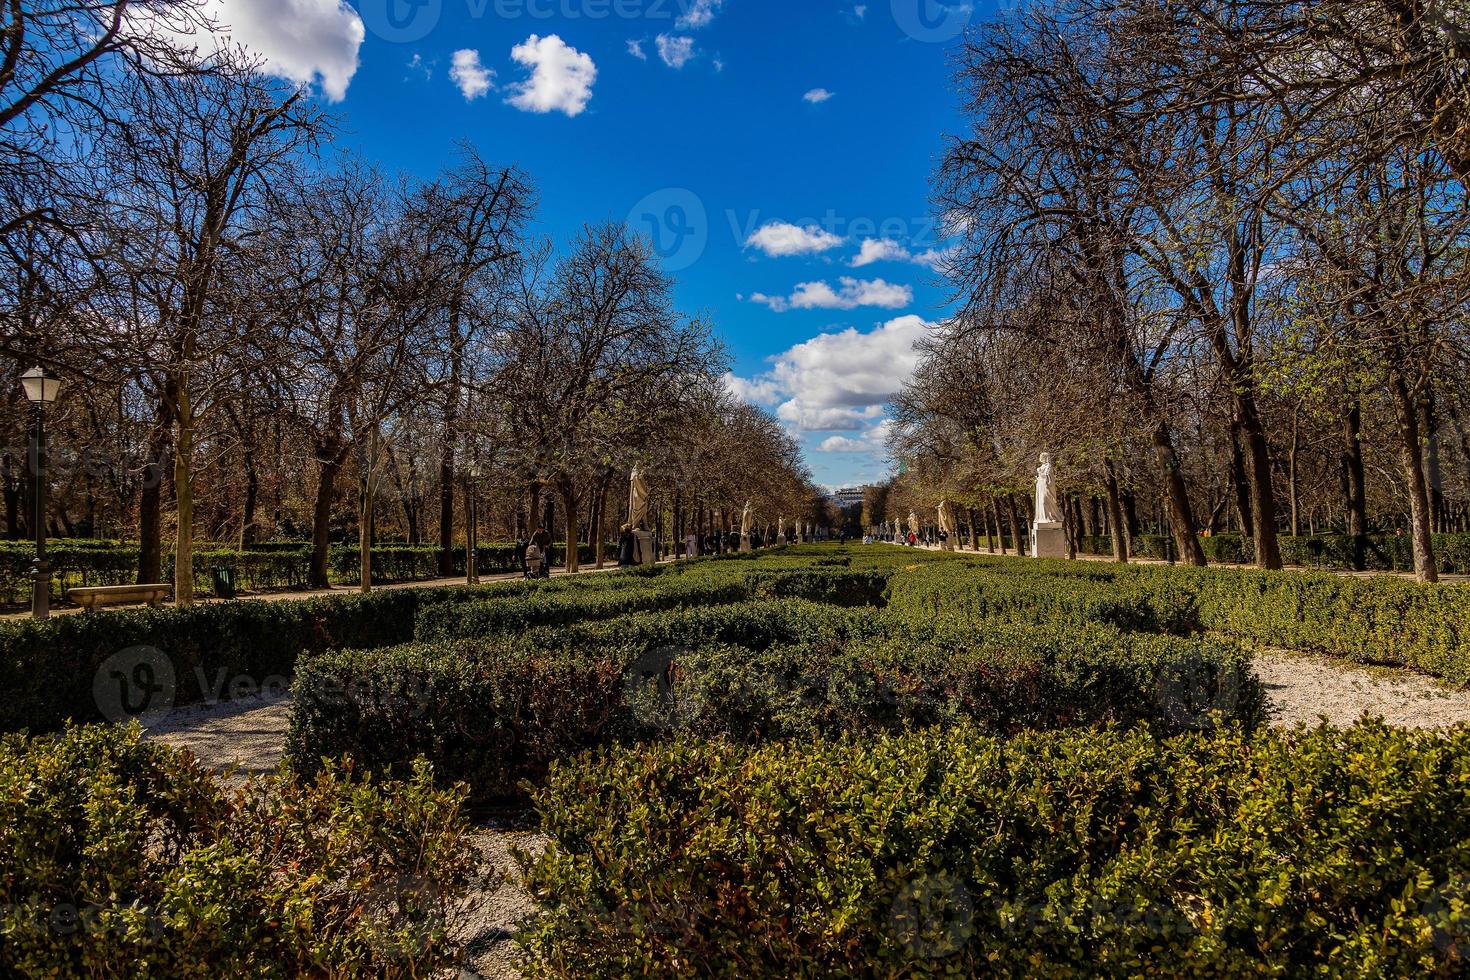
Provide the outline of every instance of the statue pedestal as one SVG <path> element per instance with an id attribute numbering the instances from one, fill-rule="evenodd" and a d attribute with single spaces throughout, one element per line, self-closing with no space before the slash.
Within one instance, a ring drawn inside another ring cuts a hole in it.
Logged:
<path id="1" fill-rule="evenodd" d="M 654 547 L 653 533 L 643 530 L 633 530 L 633 534 L 635 539 L 634 556 L 635 565 L 656 565 L 657 557 Z"/>
<path id="2" fill-rule="evenodd" d="M 1038 522 L 1033 525 L 1031 539 L 1031 556 L 1035 558 L 1066 559 L 1068 554 L 1066 538 L 1062 523 L 1058 522 Z"/>
<path id="3" fill-rule="evenodd" d="M 751 539 L 749 535 L 741 535 L 739 549 L 741 553 L 748 553 L 752 552 Z"/>

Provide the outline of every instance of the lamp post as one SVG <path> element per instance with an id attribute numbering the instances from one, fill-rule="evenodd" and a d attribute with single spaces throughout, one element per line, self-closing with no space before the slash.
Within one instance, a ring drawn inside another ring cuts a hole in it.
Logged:
<path id="1" fill-rule="evenodd" d="M 32 615 L 36 620 L 49 618 L 49 596 L 51 573 L 46 554 L 46 481 L 45 477 L 46 449 L 44 425 L 45 407 L 56 400 L 62 384 L 60 377 L 38 365 L 22 374 L 21 381 L 24 392 L 33 409 L 33 445 L 31 455 L 31 465 L 35 480 L 33 525 L 35 548 L 35 555 L 32 571 L 33 584 Z"/>
<path id="2" fill-rule="evenodd" d="M 478 557 L 479 503 L 477 497 L 477 483 L 482 471 L 477 461 L 470 461 L 463 466 L 465 481 L 465 491 L 464 508 L 466 547 L 466 585 L 479 584 Z"/>

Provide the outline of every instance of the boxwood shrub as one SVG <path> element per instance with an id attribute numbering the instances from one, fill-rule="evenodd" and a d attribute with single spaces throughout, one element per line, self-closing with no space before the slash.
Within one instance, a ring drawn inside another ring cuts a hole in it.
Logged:
<path id="1" fill-rule="evenodd" d="M 56 617 L 45 621 L 0 620 L 0 676 L 9 679 L 9 694 L 0 701 L 0 730 L 52 731 L 67 721 L 103 720 L 94 688 L 100 673 L 115 655 L 140 648 L 154 648 L 167 664 L 175 686 L 171 699 L 177 706 L 229 695 L 234 682 L 261 684 L 290 677 L 302 652 L 323 652 L 332 648 L 385 646 L 412 641 L 415 616 L 421 608 L 516 596 L 532 596 L 541 591 L 577 591 L 593 587 L 595 579 L 621 577 L 610 575 L 538 583 L 506 582 L 471 588 L 381 590 L 366 595 L 340 594 L 301 600 L 266 601 L 248 600 L 188 608 L 135 609 Z"/>
<path id="2" fill-rule="evenodd" d="M 637 751 L 612 751 L 557 768 L 535 798 L 547 849 L 523 862 L 537 911 L 521 934 L 531 977 L 1216 976 L 1464 976 L 1470 930 L 1470 730 L 1423 734 L 1364 723 L 1351 729 L 1245 735 L 1230 731 L 1160 740 L 1145 731 L 1036 733 L 1002 740 L 962 727 L 870 739 L 756 746 L 682 739 Z"/>
<path id="3" fill-rule="evenodd" d="M 329 769 L 310 782 L 281 775 L 229 792 L 187 753 L 140 741 L 136 727 L 85 726 L 34 739 L 11 734 L 0 740 L 0 973 L 8 977 L 234 976 L 249 977 L 344 976 L 412 977 L 433 975 L 456 964 L 462 936 L 456 929 L 460 903 L 480 874 L 460 791 L 436 790 L 427 767 L 419 767 L 406 784 L 376 784 Z"/>
<path id="4" fill-rule="evenodd" d="M 1160 731 L 1182 731 L 1229 722 L 1253 728 L 1265 719 L 1265 696 L 1243 653 L 1217 643 L 1161 636 L 1128 636 L 1106 626 L 1064 627 L 999 624 L 983 633 L 912 630 L 872 610 L 848 610 L 797 601 L 765 602 L 626 617 L 528 633 L 367 651 L 345 651 L 305 660 L 296 678 L 288 751 L 297 769 L 311 772 L 320 756 L 348 754 L 372 769 L 401 773 L 421 754 L 447 779 L 465 780 L 484 799 L 514 798 L 520 780 L 539 781 L 550 764 L 592 746 L 663 739 L 682 732 L 749 742 L 882 733 L 935 724 L 973 724 L 1001 732 L 1080 725 L 1152 723 Z"/>

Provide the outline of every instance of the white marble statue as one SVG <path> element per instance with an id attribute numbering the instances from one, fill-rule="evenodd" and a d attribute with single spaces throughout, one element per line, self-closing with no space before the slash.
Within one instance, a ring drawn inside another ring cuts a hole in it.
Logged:
<path id="1" fill-rule="evenodd" d="M 629 494 L 629 524 L 635 528 L 645 528 L 648 520 L 649 498 L 649 492 L 646 482 L 639 468 L 635 466 L 630 475 Z"/>
<path id="2" fill-rule="evenodd" d="M 778 516 L 777 543 L 785 543 L 785 533 L 784 516 Z"/>
<path id="3" fill-rule="evenodd" d="M 920 535 L 920 527 L 918 518 L 915 512 L 911 512 L 908 518 L 909 531 L 917 537 Z"/>
<path id="4" fill-rule="evenodd" d="M 954 546 L 955 529 L 952 520 L 949 501 L 943 500 L 937 508 L 938 526 L 941 533 L 941 546 L 946 550 L 953 550 Z"/>
<path id="5" fill-rule="evenodd" d="M 742 512 L 740 530 L 740 551 L 747 552 L 752 550 L 751 540 L 752 514 L 751 502 L 747 499 Z"/>
<path id="6" fill-rule="evenodd" d="M 1052 454 L 1043 452 L 1040 457 L 1040 465 L 1037 471 L 1037 479 L 1035 503 L 1035 524 L 1061 523 L 1062 515 L 1057 494 L 1055 471 Z"/>

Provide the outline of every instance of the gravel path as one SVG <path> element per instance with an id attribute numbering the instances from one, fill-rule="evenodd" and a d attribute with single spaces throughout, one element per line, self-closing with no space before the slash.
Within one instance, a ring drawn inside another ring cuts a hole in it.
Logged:
<path id="1" fill-rule="evenodd" d="M 1380 717 L 1390 725 L 1411 728 L 1437 728 L 1470 722 L 1470 691 L 1453 687 L 1429 677 L 1398 670 L 1368 668 L 1332 659 L 1283 652 L 1257 655 L 1255 668 L 1267 689 L 1279 725 L 1317 724 L 1324 715 L 1329 722 L 1346 727 L 1365 714 Z"/>

